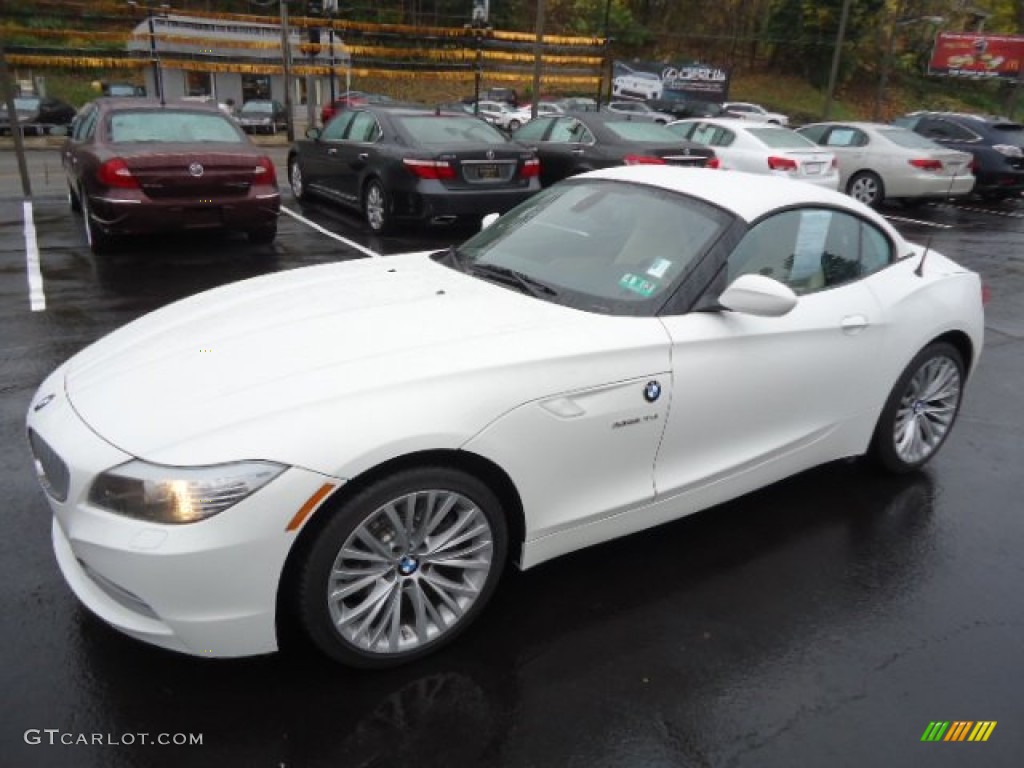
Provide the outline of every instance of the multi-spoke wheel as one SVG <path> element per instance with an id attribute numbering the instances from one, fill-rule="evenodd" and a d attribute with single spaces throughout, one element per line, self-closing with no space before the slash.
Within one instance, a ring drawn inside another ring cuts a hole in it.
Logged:
<path id="1" fill-rule="evenodd" d="M 466 473 L 444 468 L 422 468 L 405 471 L 376 483 L 349 500 L 321 530 L 302 564 L 297 584 L 300 619 L 311 638 L 326 654 L 353 666 L 376 667 L 395 665 L 425 655 L 453 639 L 475 618 L 495 588 L 504 563 L 507 546 L 507 526 L 500 503 L 488 486 Z"/>
<path id="2" fill-rule="evenodd" d="M 381 234 L 386 233 L 390 225 L 387 195 L 381 182 L 373 178 L 366 186 L 364 196 L 364 214 L 366 222 L 374 233 Z"/>
<path id="3" fill-rule="evenodd" d="M 305 200 L 307 195 L 304 185 L 303 177 L 300 165 L 297 157 L 293 157 L 289 162 L 289 179 L 293 194 L 297 200 Z"/>
<path id="4" fill-rule="evenodd" d="M 853 175 L 848 182 L 846 191 L 849 196 L 869 206 L 876 207 L 881 204 L 884 198 L 884 186 L 880 177 L 871 171 L 863 171 Z"/>
<path id="5" fill-rule="evenodd" d="M 964 381 L 964 363 L 958 350 L 948 343 L 938 342 L 925 348 L 911 362 L 893 388 L 876 428 L 872 448 L 874 455 L 886 469 L 896 472 L 907 472 L 922 466 L 935 455 L 951 431 L 960 407 Z"/>

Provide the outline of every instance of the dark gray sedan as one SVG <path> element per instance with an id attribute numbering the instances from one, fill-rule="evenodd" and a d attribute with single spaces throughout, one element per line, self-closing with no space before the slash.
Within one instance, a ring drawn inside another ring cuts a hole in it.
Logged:
<path id="1" fill-rule="evenodd" d="M 373 233 L 384 233 L 400 220 L 425 224 L 450 224 L 460 220 L 476 222 L 489 213 L 504 213 L 539 190 L 540 167 L 534 151 L 511 140 L 492 126 L 472 115 L 415 107 L 392 107 L 368 104 L 346 109 L 333 118 L 323 129 L 309 128 L 305 139 L 295 142 L 288 156 L 289 177 L 294 195 L 302 201 L 313 195 L 361 212 Z"/>

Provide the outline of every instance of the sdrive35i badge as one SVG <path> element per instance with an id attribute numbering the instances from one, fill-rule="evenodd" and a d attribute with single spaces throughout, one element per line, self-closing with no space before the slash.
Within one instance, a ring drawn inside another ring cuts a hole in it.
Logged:
<path id="1" fill-rule="evenodd" d="M 644 392 L 644 399 L 651 404 L 659 399 L 662 389 L 660 382 L 651 380 L 645 385 Z"/>

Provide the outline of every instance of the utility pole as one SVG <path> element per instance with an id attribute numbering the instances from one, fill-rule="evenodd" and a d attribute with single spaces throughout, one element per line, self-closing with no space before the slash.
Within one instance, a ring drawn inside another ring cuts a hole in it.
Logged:
<path id="1" fill-rule="evenodd" d="M 281 33 L 281 49 L 285 90 L 284 97 L 284 102 L 287 118 L 287 138 L 290 143 L 295 140 L 293 109 L 291 86 L 291 54 L 287 0 L 279 0 Z"/>
<path id="2" fill-rule="evenodd" d="M 544 31 L 545 23 L 546 0 L 538 0 L 535 33 L 534 58 L 534 69 L 533 69 L 531 118 L 536 118 L 538 103 L 540 97 Z"/>
<path id="3" fill-rule="evenodd" d="M 831 68 L 823 110 L 823 120 L 829 120 L 841 56 L 841 51 L 845 36 L 845 32 L 851 4 L 851 0 L 844 0 L 842 8 L 839 27 L 836 38 Z"/>
<path id="4" fill-rule="evenodd" d="M 0 41 L 0 96 L 7 109 L 12 138 L 14 142 L 15 152 L 24 197 L 30 201 L 32 196 L 31 187 L 24 150 L 23 137 L 22 131 L 18 121 L 14 100 L 14 96 L 2 41 Z"/>

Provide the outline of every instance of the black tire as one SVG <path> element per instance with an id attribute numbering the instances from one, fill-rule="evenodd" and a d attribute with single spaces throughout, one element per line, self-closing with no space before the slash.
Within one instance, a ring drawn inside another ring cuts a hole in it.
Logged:
<path id="1" fill-rule="evenodd" d="M 377 234 L 384 234 L 391 230 L 390 200 L 382 183 L 377 179 L 372 179 L 365 184 L 363 199 L 363 210 L 364 218 L 371 231 Z"/>
<path id="2" fill-rule="evenodd" d="M 347 665 L 364 668 L 380 668 L 400 665 L 431 653 L 455 639 L 479 614 L 496 588 L 507 556 L 507 525 L 502 505 L 487 485 L 469 474 L 445 467 L 420 467 L 389 475 L 359 492 L 332 515 L 316 535 L 298 568 L 293 600 L 300 623 L 314 644 L 328 656 Z"/>
<path id="3" fill-rule="evenodd" d="M 948 342 L 936 342 L 922 349 L 908 365 L 895 384 L 881 413 L 871 444 L 870 455 L 877 463 L 890 472 L 905 473 L 918 469 L 928 462 L 939 450 L 952 430 L 961 404 L 965 379 L 965 366 L 960 352 Z"/>
<path id="4" fill-rule="evenodd" d="M 870 171 L 862 171 L 853 175 L 848 181 L 846 188 L 846 193 L 855 199 L 871 207 L 879 207 L 883 201 L 885 196 L 884 184 L 878 175 Z"/>
<path id="5" fill-rule="evenodd" d="M 254 245 L 265 245 L 273 243 L 277 235 L 277 225 L 276 222 L 274 224 L 256 229 L 247 231 L 246 235 L 249 242 Z"/>
<path id="6" fill-rule="evenodd" d="M 521 126 L 520 121 L 516 119 L 513 119 L 508 122 L 507 131 L 511 133 L 518 129 Z"/>
<path id="7" fill-rule="evenodd" d="M 111 251 L 114 241 L 113 237 L 104 231 L 101 227 L 94 224 L 87 195 L 82 189 L 79 196 L 81 202 L 83 223 L 87 242 L 93 254 L 98 255 L 104 255 Z"/>
<path id="8" fill-rule="evenodd" d="M 305 186 L 300 164 L 296 157 L 291 157 L 288 163 L 289 181 L 293 194 L 297 200 L 302 201 L 308 200 L 309 196 Z"/>

